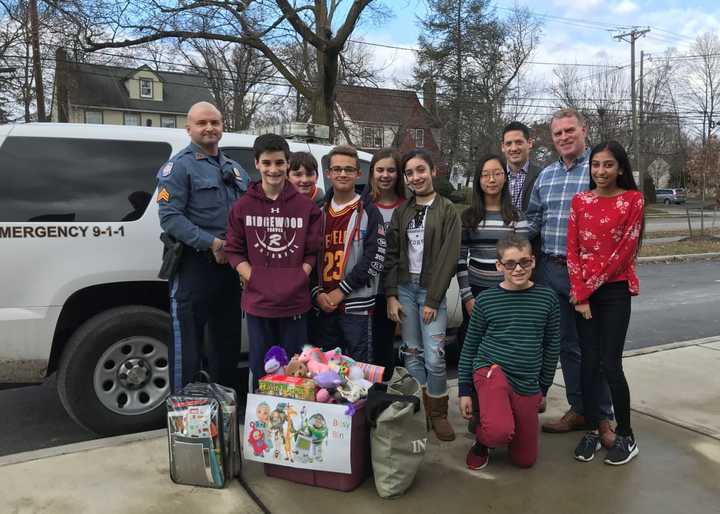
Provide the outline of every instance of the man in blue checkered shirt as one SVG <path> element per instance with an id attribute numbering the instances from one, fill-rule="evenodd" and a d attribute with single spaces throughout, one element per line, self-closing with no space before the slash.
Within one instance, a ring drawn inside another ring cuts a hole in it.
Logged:
<path id="1" fill-rule="evenodd" d="M 552 116 L 550 127 L 553 142 L 560 159 L 542 170 L 533 188 L 526 216 L 530 227 L 530 238 L 540 235 L 542 249 L 539 258 L 536 278 L 537 282 L 549 286 L 558 293 L 561 309 L 561 351 L 560 358 L 566 389 L 566 395 L 570 408 L 561 419 L 543 424 L 543 431 L 556 433 L 585 429 L 585 422 L 583 414 L 580 361 L 580 349 L 575 324 L 575 312 L 570 300 L 570 291 L 566 260 L 567 225 L 572 198 L 575 194 L 589 189 L 589 159 L 590 149 L 586 147 L 587 128 L 583 116 L 574 109 L 561 109 Z M 605 419 L 599 425 L 604 440 L 612 437 L 611 427 L 612 411 L 609 390 L 605 384 L 599 398 L 601 413 Z"/>

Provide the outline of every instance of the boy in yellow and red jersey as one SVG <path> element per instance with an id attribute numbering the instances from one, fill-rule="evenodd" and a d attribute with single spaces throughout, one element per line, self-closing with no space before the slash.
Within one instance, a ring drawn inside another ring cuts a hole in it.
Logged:
<path id="1" fill-rule="evenodd" d="M 358 164 L 357 150 L 349 146 L 337 146 L 329 154 L 327 174 L 333 188 L 328 191 L 322 211 L 324 220 L 323 243 L 316 281 L 312 291 L 313 300 L 319 311 L 313 325 L 313 343 L 325 349 L 340 347 L 346 355 L 363 362 L 370 362 L 370 315 L 374 307 L 379 277 L 383 267 L 386 245 L 382 217 L 367 195 L 361 197 L 354 189 L 361 173 Z"/>

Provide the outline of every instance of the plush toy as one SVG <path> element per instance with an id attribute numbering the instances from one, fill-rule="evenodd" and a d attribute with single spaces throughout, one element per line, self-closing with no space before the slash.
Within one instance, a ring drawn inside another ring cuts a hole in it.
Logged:
<path id="1" fill-rule="evenodd" d="M 305 363 L 311 374 L 315 375 L 330 370 L 324 353 L 319 348 L 306 346 L 300 355 L 299 360 Z"/>
<path id="2" fill-rule="evenodd" d="M 342 384 L 342 380 L 340 376 L 336 372 L 332 371 L 328 371 L 319 373 L 314 376 L 313 379 L 318 387 L 326 389 L 335 389 Z"/>
<path id="3" fill-rule="evenodd" d="M 339 397 L 341 399 L 352 403 L 358 401 L 358 400 L 367 396 L 367 389 L 365 389 L 359 384 L 357 384 L 348 380 L 338 388 L 336 393 Z"/>
<path id="4" fill-rule="evenodd" d="M 347 375 L 348 381 L 358 385 L 367 390 L 371 387 L 373 383 L 365 379 L 364 376 L 363 369 L 358 366 L 354 366 L 349 369 L 348 377 Z"/>
<path id="5" fill-rule="evenodd" d="M 308 368 L 306 364 L 300 360 L 298 355 L 294 355 L 286 367 L 286 375 L 303 378 L 311 378 Z"/>
<path id="6" fill-rule="evenodd" d="M 285 350 L 280 346 L 274 345 L 269 348 L 264 357 L 264 369 L 267 374 L 272 375 L 285 375 L 285 368 L 288 363 L 288 358 Z"/>
<path id="7" fill-rule="evenodd" d="M 316 400 L 317 402 L 326 403 L 330 403 L 334 400 L 328 389 L 322 388 L 317 391 L 316 396 Z"/>

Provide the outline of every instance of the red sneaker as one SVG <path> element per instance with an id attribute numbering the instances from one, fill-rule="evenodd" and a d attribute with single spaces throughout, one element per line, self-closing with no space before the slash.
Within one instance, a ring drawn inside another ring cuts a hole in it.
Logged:
<path id="1" fill-rule="evenodd" d="M 488 448 L 477 441 L 469 450 L 466 457 L 466 464 L 469 469 L 474 470 L 479 470 L 483 468 L 488 464 L 489 456 Z"/>

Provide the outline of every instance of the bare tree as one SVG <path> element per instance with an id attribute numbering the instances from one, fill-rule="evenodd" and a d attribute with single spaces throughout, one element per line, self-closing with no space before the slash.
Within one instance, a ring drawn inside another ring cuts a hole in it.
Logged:
<path id="1" fill-rule="evenodd" d="M 176 4 L 163 3 L 159 0 L 130 0 L 122 3 L 106 0 L 45 0 L 57 6 L 83 27 L 85 48 L 92 50 L 127 47 L 168 38 L 211 40 L 243 44 L 259 51 L 300 94 L 310 102 L 313 120 L 318 123 L 332 125 L 335 89 L 338 79 L 341 52 L 364 12 L 374 0 L 308 0 L 293 2 L 286 0 L 253 0 L 221 2 L 202 0 L 189 0 Z M 317 60 L 317 79 L 312 84 L 304 83 L 285 63 L 276 49 L 290 44 L 295 36 L 309 45 Z M 340 20 L 339 8 L 346 3 L 344 19 Z"/>
<path id="2" fill-rule="evenodd" d="M 216 104 L 223 114 L 227 131 L 242 131 L 248 129 L 260 105 L 267 96 L 276 82 L 272 81 L 275 71 L 271 63 L 253 48 L 238 44 L 209 40 L 194 39 L 177 43 L 179 50 L 191 67 L 192 71 L 206 78 Z"/>

